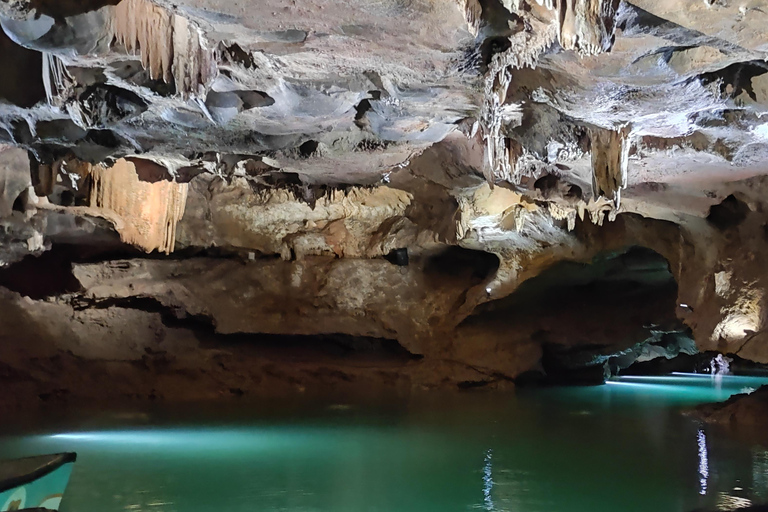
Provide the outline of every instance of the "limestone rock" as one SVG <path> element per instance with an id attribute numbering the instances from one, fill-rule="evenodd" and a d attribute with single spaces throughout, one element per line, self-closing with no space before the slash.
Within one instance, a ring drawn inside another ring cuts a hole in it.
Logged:
<path id="1" fill-rule="evenodd" d="M 89 175 L 92 181 L 90 202 L 91 208 L 107 211 L 116 218 L 116 228 L 124 242 L 137 246 L 148 252 L 155 250 L 168 254 L 174 251 L 177 225 L 184 213 L 187 197 L 187 184 L 161 180 L 153 183 L 142 182 L 133 163 L 122 159 L 109 169 L 94 165 Z"/>
<path id="2" fill-rule="evenodd" d="M 0 316 L 0 330 L 26 329 L 31 338 L 3 341 L 2 360 L 19 392 L 54 397 L 59 382 L 77 396 L 88 396 L 96 377 L 114 372 L 125 377 L 115 394 L 187 399 L 243 393 L 296 392 L 314 386 L 381 386 L 399 390 L 479 387 L 505 389 L 522 374 L 573 366 L 595 367 L 665 352 L 656 342 L 666 336 L 692 336 L 698 348 L 768 363 L 765 255 L 768 251 L 768 145 L 765 7 L 757 0 L 744 3 L 642 0 L 377 1 L 271 0 L 243 3 L 215 0 L 0 0 L 0 143 L 0 300 L 10 313 Z M 153 373 L 162 381 L 154 390 L 144 382 Z M 237 345 L 242 338 L 255 343 L 259 350 Z M 371 367 L 359 361 L 376 353 Z"/>
<path id="3" fill-rule="evenodd" d="M 719 424 L 732 428 L 752 430 L 764 439 L 765 433 L 762 428 L 768 420 L 768 387 L 763 386 L 750 394 L 738 394 L 733 396 L 725 402 L 716 404 L 709 404 L 698 407 L 694 414 L 707 422 Z"/>

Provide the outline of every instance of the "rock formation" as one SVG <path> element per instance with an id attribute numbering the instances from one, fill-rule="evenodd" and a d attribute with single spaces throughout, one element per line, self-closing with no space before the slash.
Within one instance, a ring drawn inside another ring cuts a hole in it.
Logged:
<path id="1" fill-rule="evenodd" d="M 522 376 L 592 368 L 600 375 L 635 360 L 682 350 L 681 338 L 692 337 L 699 349 L 717 351 L 768 364 L 767 308 L 768 193 L 768 41 L 764 32 L 768 8 L 758 0 L 739 5 L 720 2 L 477 0 L 230 2 L 215 0 L 0 0 L 0 61 L 7 77 L 0 85 L 0 326 L 0 379 L 19 397 L 90 399 L 151 396 L 177 399 L 321 390 L 509 387 Z"/>
<path id="2" fill-rule="evenodd" d="M 99 166 L 92 167 L 88 176 L 91 180 L 89 204 L 91 208 L 102 211 L 116 219 L 115 227 L 124 242 L 140 248 L 148 252 L 155 251 L 168 254 L 174 251 L 177 225 L 184 213 L 187 199 L 188 184 L 164 180 L 149 183 L 141 180 L 134 164 L 121 158 L 110 169 Z"/>
<path id="3" fill-rule="evenodd" d="M 736 394 L 724 402 L 720 403 L 702 405 L 689 412 L 694 416 L 706 422 L 716 424 L 729 429 L 741 436 L 764 443 L 767 439 L 764 427 L 765 423 L 768 419 L 768 387 L 764 386 L 749 393 Z"/>

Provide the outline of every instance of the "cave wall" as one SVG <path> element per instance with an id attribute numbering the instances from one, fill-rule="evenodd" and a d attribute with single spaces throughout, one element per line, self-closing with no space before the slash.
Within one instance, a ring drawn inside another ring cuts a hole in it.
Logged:
<path id="1" fill-rule="evenodd" d="M 547 210 L 504 188 L 491 189 L 469 168 L 462 177 L 446 175 L 445 163 L 429 154 L 394 178 L 392 188 L 337 190 L 318 195 L 314 208 L 290 189 L 258 190 L 241 181 L 197 176 L 190 183 L 184 214 L 177 226 L 178 251 L 165 257 L 125 243 L 119 211 L 100 214 L 104 207 L 56 205 L 36 196 L 21 170 L 34 171 L 20 152 L 6 154 L 5 171 L 18 182 L 10 197 L 23 188 L 34 199 L 5 217 L 73 216 L 72 235 L 44 225 L 40 237 L 51 244 L 43 255 L 20 250 L 2 274 L 5 334 L 2 358 L 7 379 L 23 395 L 75 401 L 92 393 L 93 379 L 106 375 L 115 380 L 108 396 L 177 399 L 252 396 L 319 390 L 395 389 L 400 390 L 509 386 L 520 376 L 541 369 L 551 347 L 593 357 L 630 350 L 661 332 L 681 332 L 689 327 L 700 349 L 736 353 L 754 361 L 766 362 L 758 325 L 762 325 L 763 267 L 758 255 L 766 241 L 762 205 L 756 192 L 766 185 L 761 178 L 732 183 L 718 193 L 727 197 L 705 210 L 707 215 L 675 223 L 626 212 L 600 225 L 587 219 L 574 223 L 542 216 Z M 355 350 L 327 355 L 322 336 L 340 336 L 356 339 L 389 340 L 408 355 L 403 359 L 380 354 L 367 360 Z M 635 268 L 656 275 L 660 263 L 669 280 L 636 290 L 637 279 L 623 275 Z M 429 228 L 436 212 L 453 218 L 453 244 Z M 441 196 L 454 179 L 472 188 L 447 203 Z M 154 207 L 154 195 L 139 193 L 135 211 Z M 603 270 L 599 280 L 594 270 L 617 260 L 624 274 Z M 633 251 L 652 253 L 656 259 L 649 269 L 645 257 L 632 257 Z M 523 251 L 517 246 L 528 225 L 532 232 Z M 134 167 L 115 167 L 110 170 L 137 177 Z M 501 227 L 485 227 L 487 217 L 496 219 Z M 297 335 L 308 341 L 296 346 L 289 341 Z M 100 231 L 82 220 L 103 224 Z M 268 348 L 261 341 L 275 335 Z M 53 275 L 67 277 L 57 285 Z"/>
<path id="2" fill-rule="evenodd" d="M 157 199 L 151 194 L 135 194 L 130 212 L 104 206 L 64 206 L 36 196 L 24 173 L 35 172 L 21 151 L 4 152 L 9 194 L 29 198 L 3 218 L 44 219 L 39 237 L 49 243 L 34 253 L 25 239 L 7 244 L 6 253 L 17 255 L 2 271 L 4 340 L 2 358 L 8 382 L 23 395 L 76 401 L 92 392 L 93 379 L 106 375 L 116 380 L 107 395 L 118 397 L 182 399 L 269 395 L 317 390 L 504 388 L 531 371 L 542 371 L 553 347 L 577 362 L 632 350 L 660 333 L 684 332 L 689 327 L 700 349 L 736 353 L 754 361 L 767 362 L 761 337 L 763 266 L 758 256 L 766 242 L 760 178 L 732 183 L 720 190 L 703 217 L 690 216 L 677 223 L 625 212 L 602 224 L 586 216 L 573 224 L 550 216 L 547 203 L 526 203 L 523 196 L 503 188 L 490 188 L 472 168 L 450 169 L 454 149 L 428 153 L 394 176 L 390 187 L 314 191 L 314 206 L 291 187 L 255 188 L 242 179 L 193 176 L 176 231 L 177 250 L 166 257 L 139 244 L 127 245 L 122 226 L 134 221 L 133 212 L 152 212 Z M 354 349 L 328 355 L 322 336 L 346 336 L 356 340 L 387 340 L 407 355 L 403 358 L 380 353 L 370 358 Z M 171 182 L 142 172 L 143 182 L 133 166 L 120 163 L 109 170 L 147 184 Z M 653 286 L 640 286 L 634 272 L 668 276 Z M 50 225 L 53 216 L 73 219 L 69 232 Z M 437 232 L 431 219 L 447 217 L 454 221 Z"/>
<path id="3" fill-rule="evenodd" d="M 186 399 L 337 389 L 508 388 L 520 375 L 544 369 L 549 354 L 565 350 L 593 359 L 628 351 L 663 333 L 690 332 L 700 350 L 714 350 L 768 363 L 765 259 L 768 221 L 765 202 L 768 92 L 762 9 L 713 3 L 586 0 L 562 2 L 495 1 L 298 1 L 289 6 L 271 0 L 242 7 L 217 0 L 30 1 L 0 2 L 0 61 L 9 74 L 0 88 L 0 270 L 3 382 L 34 400 L 101 396 Z M 662 286 L 640 286 L 626 269 L 657 257 L 672 280 Z M 617 282 L 593 274 L 620 261 Z M 577 279 L 561 268 L 579 269 Z M 99 390 L 100 378 L 114 385 Z"/>

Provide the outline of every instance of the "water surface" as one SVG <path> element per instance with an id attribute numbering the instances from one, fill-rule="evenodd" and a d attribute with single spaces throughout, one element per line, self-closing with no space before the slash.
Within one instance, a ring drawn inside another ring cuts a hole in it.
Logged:
<path id="1" fill-rule="evenodd" d="M 78 451 L 79 457 L 62 508 L 63 512 L 149 511 L 154 512 L 446 512 L 457 511 L 538 512 L 677 512 L 768 502 L 768 449 L 733 439 L 680 413 L 682 409 L 701 402 L 716 400 L 768 383 L 768 379 L 674 375 L 669 377 L 626 377 L 599 387 L 522 390 L 515 394 L 470 394 L 449 398 L 424 397 L 397 404 L 339 404 L 328 407 L 259 407 L 163 415 L 113 416 L 77 421 L 52 431 L 0 437 L 0 458 L 67 450 Z"/>

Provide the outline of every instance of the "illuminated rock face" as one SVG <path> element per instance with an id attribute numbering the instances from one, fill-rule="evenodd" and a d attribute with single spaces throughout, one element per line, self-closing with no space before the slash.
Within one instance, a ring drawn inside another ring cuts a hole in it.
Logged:
<path id="1" fill-rule="evenodd" d="M 90 360 L 100 372 L 113 349 L 129 382 L 117 394 L 138 385 L 145 397 L 162 390 L 142 387 L 143 373 L 166 371 L 168 397 L 255 392 L 264 378 L 264 390 L 308 388 L 316 381 L 379 384 L 400 389 L 509 385 L 517 376 L 559 362 L 634 353 L 649 339 L 689 329 L 699 347 L 768 363 L 766 291 L 768 128 L 768 74 L 764 8 L 678 0 L 671 2 L 472 0 L 250 2 L 247 6 L 221 0 L 0 1 L 0 61 L 7 76 L 0 87 L 0 282 L 8 289 L 0 300 L 18 314 L 3 317 L 41 342 L 5 340 L 4 363 L 31 389 L 57 386 L 57 376 L 28 373 L 37 349 L 72 369 Z M 593 263 L 608 254 L 621 261 L 640 246 L 667 262 L 673 288 L 641 288 L 649 308 L 630 293 L 636 283 L 619 271 L 623 288 L 594 294 L 572 280 L 551 287 L 542 301 L 526 295 L 557 262 Z M 374 346 L 375 371 L 331 357 L 321 372 L 308 355 L 301 371 L 284 369 L 310 346 L 307 339 L 270 338 L 269 347 L 284 345 L 273 362 L 245 371 L 251 353 L 231 336 L 342 336 L 321 343 L 357 356 Z M 75 395 L 89 388 L 87 380 L 65 384 Z M 230 351 L 222 368 L 219 350 Z M 199 383 L 185 387 L 185 374 Z"/>
<path id="2" fill-rule="evenodd" d="M 120 159 L 110 169 L 99 166 L 92 167 L 90 171 L 90 202 L 91 208 L 104 211 L 115 218 L 115 228 L 120 234 L 123 241 L 149 252 L 156 251 L 167 254 L 173 252 L 175 246 L 177 225 L 184 213 L 187 199 L 187 184 L 161 180 L 151 183 L 141 181 L 133 163 Z"/>

